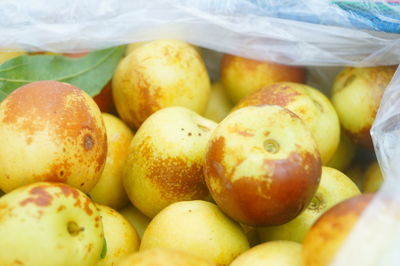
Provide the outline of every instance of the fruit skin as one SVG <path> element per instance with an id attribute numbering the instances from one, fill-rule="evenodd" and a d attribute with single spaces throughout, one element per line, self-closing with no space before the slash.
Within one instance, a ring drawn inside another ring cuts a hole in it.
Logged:
<path id="1" fill-rule="evenodd" d="M 116 113 L 115 107 L 112 94 L 112 83 L 110 80 L 105 86 L 98 95 L 94 96 L 93 98 L 96 103 L 101 111 L 101 112 L 105 112 L 113 114 Z"/>
<path id="2" fill-rule="evenodd" d="M 305 237 L 303 244 L 302 256 L 304 265 L 315 266 L 322 266 L 329 265 L 341 247 L 343 243 L 364 210 L 366 208 L 373 198 L 373 194 L 363 194 L 352 198 L 351 198 L 336 205 L 323 214 L 310 229 Z"/>
<path id="3" fill-rule="evenodd" d="M 0 252 L 0 265 L 40 265 L 44 266 L 65 265 L 96 265 L 103 246 L 103 230 L 100 217 L 95 206 L 85 194 L 74 188 L 62 183 L 40 182 L 21 187 L 7 194 L 0 198 L 0 245 L 1 250 L 8 252 Z"/>
<path id="4" fill-rule="evenodd" d="M 216 266 L 216 264 L 181 251 L 171 249 L 161 248 L 153 248 L 153 249 L 142 251 L 132 254 L 119 263 L 118 266 L 133 266 L 131 265 L 140 266 Z"/>
<path id="5" fill-rule="evenodd" d="M 119 210 L 119 213 L 124 216 L 127 221 L 134 227 L 141 240 L 142 237 L 144 232 L 151 220 L 151 219 L 146 216 L 142 213 L 136 208 L 133 205 L 129 204 L 129 205 Z"/>
<path id="6" fill-rule="evenodd" d="M 126 46 L 125 52 L 125 56 L 126 56 L 131 53 L 139 47 L 147 43 L 149 43 L 144 41 L 145 42 L 139 42 L 131 43 Z M 194 49 L 195 48 L 198 53 L 201 54 L 201 48 L 197 46 L 191 45 Z"/>
<path id="7" fill-rule="evenodd" d="M 327 163 L 334 154 L 339 144 L 340 138 L 340 126 L 339 119 L 334 108 L 327 97 L 317 90 L 309 86 L 303 84 L 290 82 L 280 82 L 262 88 L 243 99 L 235 106 L 233 110 L 249 106 L 268 104 L 277 105 L 284 107 L 288 109 L 300 117 L 312 134 L 319 150 L 323 164 Z"/>
<path id="8" fill-rule="evenodd" d="M 369 149 L 373 149 L 372 140 L 370 134 L 370 130 L 380 104 L 381 99 L 385 89 L 389 83 L 396 69 L 396 66 L 380 66 L 378 67 L 365 67 L 361 68 L 347 67 L 342 70 L 335 79 L 332 90 L 332 102 L 336 110 L 343 128 L 352 141 L 357 144 Z"/>
<path id="9" fill-rule="evenodd" d="M 294 242 L 281 240 L 283 241 L 273 241 L 261 244 L 254 247 L 250 249 L 243 253 L 232 262 L 229 266 L 237 266 L 260 265 L 287 266 L 302 266 L 301 261 L 301 251 L 302 247 L 301 244 Z"/>
<path id="10" fill-rule="evenodd" d="M 307 206 L 317 189 L 321 173 L 321 160 L 312 136 L 299 117 L 287 109 L 276 105 L 248 106 L 233 112 L 220 123 L 211 136 L 206 153 L 204 171 L 208 188 L 214 199 L 223 211 L 240 223 L 256 226 L 277 225 L 285 223 L 296 217 Z"/>
<path id="11" fill-rule="evenodd" d="M 139 249 L 140 240 L 135 230 L 127 220 L 119 213 L 115 210 L 106 206 L 102 205 L 96 204 L 97 209 L 101 219 L 103 225 L 104 235 L 107 245 L 107 251 L 106 256 L 97 263 L 97 266 L 102 266 L 117 265 L 119 261 Z"/>
<path id="12" fill-rule="evenodd" d="M 244 224 L 240 224 L 244 232 L 251 247 L 252 247 L 260 243 L 260 240 L 258 232 L 257 227 L 249 226 Z"/>
<path id="13" fill-rule="evenodd" d="M 156 248 L 167 248 L 179 250 L 211 261 L 219 265 L 228 265 L 237 256 L 249 248 L 249 244 L 244 233 L 239 224 L 234 222 L 224 215 L 216 205 L 205 201 L 196 200 L 194 201 L 183 201 L 172 204 L 164 209 L 152 220 L 144 233 L 140 247 L 140 251 Z"/>
<path id="14" fill-rule="evenodd" d="M 384 181 L 383 176 L 381 172 L 380 167 L 377 161 L 373 161 L 366 170 L 363 185 L 363 192 L 366 193 L 370 193 L 378 191 Z"/>
<path id="15" fill-rule="evenodd" d="M 204 117 L 213 121 L 218 122 L 222 121 L 229 113 L 232 109 L 233 105 L 229 99 L 228 98 L 220 82 L 217 82 L 212 84 L 211 91 L 207 107 L 205 112 L 204 113 Z"/>
<path id="16" fill-rule="evenodd" d="M 104 167 L 107 151 L 107 143 L 106 132 L 100 111 L 92 98 L 83 91 L 69 84 L 53 81 L 38 81 L 20 87 L 6 97 L 0 105 L 0 172 L 0 188 L 6 192 L 23 185 L 39 181 L 50 181 L 66 183 L 78 188 L 84 192 L 90 191 L 99 179 Z"/>
<path id="17" fill-rule="evenodd" d="M 129 55 L 131 53 L 139 47 L 149 42 L 134 42 L 136 43 L 131 43 L 126 46 L 125 52 L 125 56 Z"/>
<path id="18" fill-rule="evenodd" d="M 341 171 L 345 171 L 349 166 L 354 158 L 356 154 L 357 147 L 356 146 L 346 135 L 341 129 L 340 141 L 335 153 L 327 163 L 326 166 L 328 166 L 336 169 Z"/>
<path id="19" fill-rule="evenodd" d="M 153 217 L 165 207 L 174 202 L 185 200 L 203 199 L 207 196 L 208 192 L 204 179 L 202 168 L 206 146 L 212 131 L 216 127 L 216 123 L 203 117 L 188 109 L 181 107 L 170 107 L 157 111 L 145 121 L 136 133 L 131 143 L 128 157 L 125 166 L 123 177 L 123 184 L 130 200 L 139 210 L 149 217 Z"/>
<path id="20" fill-rule="evenodd" d="M 233 103 L 236 103 L 243 98 L 252 93 L 264 87 L 275 83 L 284 81 L 304 83 L 306 79 L 306 70 L 302 67 L 283 65 L 275 63 L 258 61 L 237 56 L 225 54 L 221 61 L 221 82 L 230 98 Z"/>
<path id="21" fill-rule="evenodd" d="M 16 57 L 28 54 L 24 51 L 19 49 L 10 49 L 2 48 L 4 49 L 0 49 L 0 64 L 4 63 L 4 62 Z"/>
<path id="22" fill-rule="evenodd" d="M 307 207 L 301 214 L 291 221 L 285 224 L 279 226 L 271 227 L 258 228 L 260 238 L 263 242 L 273 240 L 289 240 L 301 243 L 303 240 L 307 232 L 318 218 L 320 216 L 326 211 L 338 203 L 347 199 L 361 194 L 356 184 L 351 179 L 341 172 L 333 168 L 327 167 L 322 167 L 322 173 L 320 182 L 318 189 L 310 203 Z"/>
<path id="23" fill-rule="evenodd" d="M 139 47 L 121 60 L 115 72 L 113 79 L 112 89 L 114 100 L 118 113 L 122 119 L 131 127 L 138 128 L 151 114 L 160 109 L 171 106 L 180 106 L 188 108 L 202 115 L 206 107 L 210 91 L 210 81 L 204 63 L 199 54 L 192 46 L 183 42 L 176 40 L 158 40 L 150 42 Z"/>
<path id="24" fill-rule="evenodd" d="M 124 164 L 129 152 L 129 146 L 133 136 L 133 134 L 129 128 L 118 118 L 110 114 L 102 113 L 102 117 L 106 128 L 108 151 L 104 169 L 99 180 L 93 189 L 89 193 L 93 201 L 117 209 L 121 208 L 129 203 L 129 200 L 126 194 L 122 181 L 122 177 Z"/>

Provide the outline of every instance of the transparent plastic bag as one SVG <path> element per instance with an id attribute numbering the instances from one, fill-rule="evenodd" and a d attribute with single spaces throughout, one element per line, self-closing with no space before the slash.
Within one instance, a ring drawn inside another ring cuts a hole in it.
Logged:
<path id="1" fill-rule="evenodd" d="M 400 1 L 384 1 L 362 0 L 344 1 L 310 0 L 299 1 L 291 0 L 233 0 L 227 1 L 205 0 L 177 0 L 173 1 L 155 0 L 110 0 L 106 1 L 86 0 L 55 1 L 35 0 L 1 0 L 0 5 L 0 47 L 20 47 L 31 51 L 40 50 L 59 52 L 77 52 L 148 40 L 163 38 L 183 39 L 194 44 L 224 53 L 230 53 L 251 58 L 295 65 L 316 66 L 310 69 L 315 83 L 327 89 L 332 79 L 329 69 L 336 66 L 351 65 L 365 66 L 399 64 L 400 58 Z M 385 93 L 372 132 L 375 149 L 386 181 L 353 231 L 333 264 L 337 266 L 360 265 L 400 265 L 400 253 L 397 248 L 400 244 L 400 167 L 400 100 L 400 74 L 398 70 Z"/>
<path id="2" fill-rule="evenodd" d="M 378 23 L 360 23 L 367 20 L 355 13 L 344 9 L 326 0 L 309 0 L 305 1 L 241 0 L 218 1 L 212 0 L 177 0 L 173 1 L 157 0 L 148 1 L 110 0 L 106 1 L 84 0 L 57 1 L 35 0 L 1 0 L 0 5 L 0 43 L 4 46 L 13 47 L 17 45 L 30 50 L 44 50 L 69 52 L 108 47 L 115 45 L 164 37 L 184 39 L 192 43 L 219 51 L 241 55 L 256 59 L 265 59 L 290 64 L 315 65 L 337 65 L 352 64 L 375 65 L 397 64 L 400 56 L 400 46 L 397 34 L 376 31 Z M 383 8 L 371 9 L 370 15 L 380 18 L 382 25 L 396 24 L 395 15 L 388 16 L 382 10 L 389 10 L 393 13 L 399 15 L 399 5 L 382 3 Z M 369 7 L 376 1 L 369 1 L 353 1 Z M 360 24 L 368 30 L 360 30 Z M 306 21 L 322 23 L 317 25 Z"/>

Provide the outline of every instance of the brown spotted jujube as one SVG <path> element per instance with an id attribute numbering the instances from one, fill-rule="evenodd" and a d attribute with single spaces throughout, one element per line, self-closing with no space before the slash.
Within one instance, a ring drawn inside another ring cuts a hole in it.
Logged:
<path id="1" fill-rule="evenodd" d="M 99 108 L 90 96 L 80 89 L 69 84 L 55 81 L 38 81 L 23 86 L 17 89 L 4 99 L 0 106 L 0 189 L 8 192 L 20 186 L 40 181 L 62 182 L 78 188 L 84 192 L 88 192 L 97 182 L 102 172 L 104 166 L 107 150 L 106 132 Z"/>
<path id="2" fill-rule="evenodd" d="M 158 111 L 149 117 L 138 130 L 132 140 L 128 157 L 126 161 L 123 177 L 123 184 L 130 200 L 139 210 L 149 217 L 153 217 L 164 208 L 174 202 L 187 200 L 204 199 L 208 194 L 203 174 L 203 160 L 207 143 L 212 131 L 216 126 L 215 122 L 204 118 L 191 110 L 181 107 L 169 107 Z"/>
<path id="3" fill-rule="evenodd" d="M 266 225 L 277 225 L 285 223 L 296 217 L 308 205 L 318 186 L 321 173 L 321 160 L 314 139 L 299 117 L 287 109 L 274 105 L 246 107 L 235 111 L 223 120 L 214 131 L 209 142 L 206 153 L 204 171 L 207 185 L 213 198 L 222 209 L 226 213 L 234 219 L 242 223 L 255 226 Z"/>
<path id="4" fill-rule="evenodd" d="M 66 184 L 46 182 L 38 182 L 13 190 L 0 198 L 0 249 L 4 251 L 0 253 L 0 265 L 58 265 L 62 266 L 73 265 L 79 266 L 94 265 L 98 262 L 103 246 L 103 228 L 100 216 L 94 204 L 84 193 Z"/>

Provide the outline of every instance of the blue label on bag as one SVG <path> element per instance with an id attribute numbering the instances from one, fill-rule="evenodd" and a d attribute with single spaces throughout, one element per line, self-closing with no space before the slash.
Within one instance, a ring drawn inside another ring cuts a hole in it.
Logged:
<path id="1" fill-rule="evenodd" d="M 306 22 L 310 23 L 364 29 L 395 33 L 400 33 L 400 0 L 375 1 L 373 0 L 334 0 L 329 2 L 321 1 L 318 5 L 308 1 L 288 0 L 275 1 L 263 0 L 248 0 L 258 11 L 261 15 Z"/>
<path id="2" fill-rule="evenodd" d="M 348 13 L 348 19 L 355 27 L 375 30 L 387 32 L 398 33 L 400 32 L 400 1 L 332 1 L 332 5 L 333 3 Z"/>

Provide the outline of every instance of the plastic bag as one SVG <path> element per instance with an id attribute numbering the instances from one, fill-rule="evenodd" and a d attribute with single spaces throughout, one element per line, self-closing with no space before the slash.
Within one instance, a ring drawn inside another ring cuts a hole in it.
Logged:
<path id="1" fill-rule="evenodd" d="M 174 1 L 154 0 L 150 1 L 138 0 L 134 1 L 120 0 L 97 1 L 93 0 L 48 1 L 42 0 L 24 0 L 20 1 L 2 0 L 0 4 L 0 43 L 4 46 L 14 47 L 18 45 L 30 50 L 43 50 L 69 52 L 108 47 L 119 44 L 165 37 L 184 39 L 192 43 L 219 51 L 236 54 L 253 58 L 270 60 L 291 64 L 314 65 L 338 65 L 351 64 L 378 65 L 397 64 L 400 56 L 400 48 L 398 35 L 389 33 L 376 31 L 378 23 L 366 23 L 362 16 L 342 8 L 337 4 L 327 0 L 310 0 L 304 1 L 242 0 L 216 1 L 210 0 L 178 0 Z M 381 24 L 389 26 L 391 22 L 397 25 L 397 21 L 378 8 L 371 9 L 370 15 L 380 18 Z M 398 16 L 400 7 L 396 5 L 382 2 L 382 6 Z M 351 1 L 367 7 L 374 6 L 375 1 Z M 324 24 L 311 24 L 303 21 L 319 22 Z M 369 30 L 359 30 L 360 24 Z M 350 26 L 348 29 L 338 25 Z"/>
<path id="2" fill-rule="evenodd" d="M 247 0 L 214 1 L 210 0 L 180 0 L 170 1 L 158 0 L 146 1 L 110 0 L 106 1 L 84 0 L 57 1 L 33 0 L 1 0 L 0 5 L 0 44 L 4 47 L 21 47 L 28 50 L 46 50 L 58 52 L 74 52 L 160 38 L 174 38 L 183 39 L 194 44 L 221 52 L 230 53 L 261 60 L 267 60 L 296 65 L 319 66 L 311 69 L 311 73 L 319 78 L 321 83 L 330 84 L 332 77 L 320 66 L 363 65 L 379 65 L 400 64 L 400 28 L 400 1 L 383 1 L 363 0 L 344 1 L 310 0 L 299 1 Z M 400 75 L 398 70 L 382 99 L 381 106 L 372 130 L 374 145 L 385 179 L 383 186 L 356 226 L 333 264 L 337 266 L 360 265 L 399 265 L 400 253 L 396 251 L 400 245 L 400 183 L 399 179 L 400 141 Z"/>

